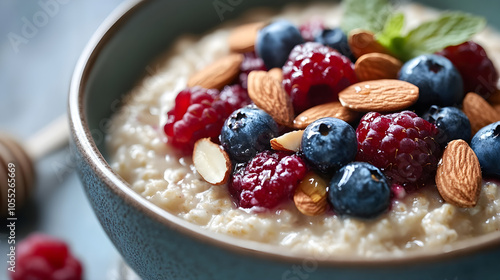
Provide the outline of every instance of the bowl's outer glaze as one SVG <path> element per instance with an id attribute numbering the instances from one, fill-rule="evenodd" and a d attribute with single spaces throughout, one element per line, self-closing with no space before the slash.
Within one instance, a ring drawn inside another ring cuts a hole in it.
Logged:
<path id="1" fill-rule="evenodd" d="M 282 252 L 275 247 L 240 240 L 204 231 L 158 208 L 128 188 L 125 182 L 113 173 L 105 161 L 104 136 L 110 115 L 118 109 L 121 98 L 148 69 L 147 65 L 153 58 L 167 48 L 170 42 L 183 32 L 201 33 L 223 21 L 236 17 L 248 8 L 270 4 L 263 0 L 167 1 L 145 1 L 133 0 L 119 7 L 101 27 L 86 48 L 75 70 L 70 91 L 69 110 L 73 138 L 72 147 L 78 167 L 78 171 L 89 200 L 102 226 L 127 263 L 144 279 L 458 279 L 500 279 L 500 270 L 495 266 L 500 256 L 500 234 L 491 235 L 469 243 L 463 244 L 440 256 L 418 255 L 411 258 L 385 260 L 359 260 L 340 257 L 330 261 L 321 261 L 310 258 L 301 258 L 288 252 Z M 500 9 L 498 0 L 482 1 L 482 5 L 490 7 L 486 9 L 467 1 L 450 1 L 452 7 L 493 17 Z M 273 1 L 273 6 L 280 6 L 288 1 Z M 472 244 L 476 248 L 472 250 L 465 247 Z M 500 23 L 496 17 L 497 28 Z"/>

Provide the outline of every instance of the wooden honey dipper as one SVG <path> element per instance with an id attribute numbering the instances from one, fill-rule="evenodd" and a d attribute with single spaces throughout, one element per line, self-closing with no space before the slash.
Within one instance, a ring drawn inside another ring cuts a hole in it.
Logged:
<path id="1" fill-rule="evenodd" d="M 59 117 L 34 135 L 24 142 L 20 142 L 13 137 L 4 133 L 0 133 L 0 216 L 5 217 L 11 217 L 17 215 L 17 213 L 27 202 L 33 192 L 35 181 L 35 173 L 34 163 L 45 156 L 62 147 L 68 143 L 69 135 L 69 128 L 66 114 Z"/>

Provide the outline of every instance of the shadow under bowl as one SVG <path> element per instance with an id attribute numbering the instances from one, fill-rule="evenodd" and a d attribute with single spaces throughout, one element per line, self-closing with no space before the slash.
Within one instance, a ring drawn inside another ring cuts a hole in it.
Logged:
<path id="1" fill-rule="evenodd" d="M 500 231 L 457 243 L 445 249 L 433 249 L 384 258 L 370 258 L 339 256 L 327 260 L 299 255 L 281 247 L 243 240 L 204 230 L 161 209 L 134 192 L 125 181 L 112 170 L 107 162 L 104 142 L 106 131 L 111 115 L 117 111 L 123 97 L 143 75 L 149 63 L 162 52 L 183 32 L 201 34 L 226 19 L 235 18 L 246 10 L 257 6 L 278 7 L 292 1 L 237 0 L 195 1 L 142 1 L 134 0 L 123 3 L 98 30 L 85 49 L 77 65 L 72 80 L 69 98 L 69 114 L 72 136 L 72 146 L 81 180 L 91 206 L 105 231 L 127 263 L 144 279 L 498 279 L 500 272 L 496 267 L 500 254 Z M 421 1 L 439 8 L 451 7 L 488 16 L 498 28 L 500 24 L 494 12 L 500 11 L 490 6 L 500 6 L 496 0 L 483 1 L 481 6 L 469 1 Z M 230 8 L 222 11 L 215 6 L 220 4 Z"/>

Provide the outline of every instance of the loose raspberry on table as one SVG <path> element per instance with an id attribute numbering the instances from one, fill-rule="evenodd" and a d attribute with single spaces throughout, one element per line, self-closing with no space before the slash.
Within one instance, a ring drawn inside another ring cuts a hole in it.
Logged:
<path id="1" fill-rule="evenodd" d="M 82 279 L 82 265 L 71 253 L 66 243 L 55 238 L 44 234 L 37 233 L 31 235 L 22 241 L 17 247 L 17 251 L 16 268 L 15 272 L 10 272 L 10 276 L 12 280 L 24 280 L 28 279 L 47 280 L 78 280 Z"/>
<path id="2" fill-rule="evenodd" d="M 455 66 L 461 75 L 464 83 L 464 89 L 465 93 L 474 92 L 487 99 L 492 93 L 496 91 L 499 75 L 493 63 L 482 46 L 472 41 L 468 41 L 456 46 L 450 46 L 439 52 L 437 54 L 447 57 Z"/>
<path id="3" fill-rule="evenodd" d="M 356 132 L 358 143 L 358 152 L 356 160 L 368 162 L 381 169 L 387 177 L 391 180 L 393 184 L 399 184 L 404 187 L 407 191 L 412 191 L 428 183 L 434 176 L 441 151 L 439 145 L 434 139 L 438 132 L 436 126 L 417 116 L 414 112 L 408 111 L 385 115 L 375 112 L 367 113 L 361 120 Z"/>
<path id="4" fill-rule="evenodd" d="M 182 153 L 187 155 L 191 154 L 195 142 L 199 139 L 209 137 L 214 141 L 218 141 L 218 137 L 225 120 L 233 111 L 249 103 L 248 95 L 245 89 L 238 85 L 227 86 L 220 92 L 215 89 L 207 89 L 199 87 L 195 87 L 184 89 L 176 96 L 174 108 L 167 113 L 167 121 L 164 127 L 164 131 L 168 138 L 168 142 L 175 147 L 179 149 Z"/>
<path id="5" fill-rule="evenodd" d="M 307 42 L 296 46 L 291 52 L 287 61 L 283 67 L 283 85 L 286 91 L 291 97 L 294 107 L 296 113 L 299 113 L 313 106 L 333 101 L 338 100 L 338 93 L 345 88 L 350 85 L 357 82 L 353 64 L 348 58 L 342 55 L 337 51 L 331 48 L 315 42 Z"/>
<path id="6" fill-rule="evenodd" d="M 268 70 L 265 66 L 264 61 L 254 52 L 246 52 L 248 53 L 244 53 L 244 59 L 241 64 L 240 67 L 239 82 L 241 86 L 245 89 L 247 89 L 248 76 L 251 71 L 258 70 Z"/>
<path id="7" fill-rule="evenodd" d="M 246 165 L 240 165 L 235 170 L 229 189 L 230 193 L 234 196 L 240 208 L 249 208 L 260 209 L 262 208 L 271 209 L 277 206 L 282 202 L 292 197 L 298 184 L 308 171 L 304 162 L 298 155 L 282 152 L 265 151 L 258 154 Z"/>

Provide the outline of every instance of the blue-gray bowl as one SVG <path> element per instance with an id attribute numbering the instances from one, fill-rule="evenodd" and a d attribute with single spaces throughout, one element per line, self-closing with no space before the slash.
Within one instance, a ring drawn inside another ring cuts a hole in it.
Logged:
<path id="1" fill-rule="evenodd" d="M 264 6 L 278 7 L 291 1 L 238 0 L 192 1 L 171 0 L 167 1 L 145 1 L 134 0 L 125 3 L 118 8 L 99 29 L 86 48 L 77 65 L 72 81 L 69 99 L 69 111 L 72 134 L 72 147 L 76 156 L 78 171 L 91 206 L 105 231 L 125 260 L 143 279 L 441 279 L 500 279 L 500 270 L 496 267 L 500 254 L 500 232 L 494 233 L 460 242 L 445 251 L 431 249 L 398 257 L 371 259 L 340 256 L 327 260 L 318 260 L 301 256 L 279 247 L 234 238 L 204 230 L 164 211 L 130 189 L 127 183 L 111 169 L 107 162 L 104 144 L 105 131 L 110 117 L 117 109 L 121 98 L 143 74 L 149 62 L 169 46 L 182 33 L 202 33 L 215 26 L 222 20 L 234 18 L 251 7 Z M 486 16 L 491 24 L 500 29 L 500 18 L 496 15 L 500 9 L 500 2 L 492 0 L 478 2 L 453 0 L 439 1 L 420 1 L 435 7 L 459 9 Z"/>

